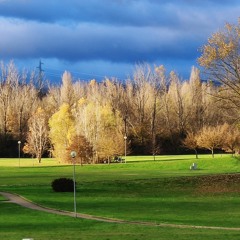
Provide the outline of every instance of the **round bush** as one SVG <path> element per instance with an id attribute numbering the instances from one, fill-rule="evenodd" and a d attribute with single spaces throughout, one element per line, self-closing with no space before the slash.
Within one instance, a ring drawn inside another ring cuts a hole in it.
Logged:
<path id="1" fill-rule="evenodd" d="M 72 179 L 66 178 L 61 178 L 53 180 L 52 184 L 50 185 L 52 185 L 52 189 L 56 192 L 73 192 L 74 190 L 74 183 Z"/>

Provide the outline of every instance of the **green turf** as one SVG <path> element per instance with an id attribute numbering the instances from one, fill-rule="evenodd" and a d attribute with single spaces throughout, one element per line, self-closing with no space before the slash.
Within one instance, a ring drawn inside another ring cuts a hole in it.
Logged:
<path id="1" fill-rule="evenodd" d="M 34 238 L 34 240 L 77 240 L 81 239 L 86 240 L 122 240 L 126 239 L 133 240 L 157 239 L 166 240 L 170 239 L 195 240 L 203 239 L 220 240 L 235 240 L 239 239 L 239 232 L 233 231 L 218 230 L 198 229 L 186 229 L 168 228 L 144 226 L 122 224 L 104 223 L 101 222 L 77 219 L 34 211 L 22 208 L 13 204 L 0 204 L 1 211 L 0 224 L 1 228 L 0 235 L 0 239 L 17 240 L 25 238 Z"/>
<path id="2" fill-rule="evenodd" d="M 213 184 L 209 181 L 207 187 L 201 179 L 206 175 L 212 174 L 240 172 L 240 161 L 228 155 L 218 155 L 213 159 L 207 155 L 201 156 L 197 161 L 192 154 L 187 156 L 160 156 L 154 161 L 152 156 L 136 157 L 127 157 L 127 164 L 112 164 L 76 166 L 77 190 L 77 208 L 78 212 L 133 221 L 145 221 L 155 223 L 170 223 L 207 226 L 239 227 L 240 212 L 239 208 L 240 196 L 240 188 L 238 182 L 219 182 Z M 173 239 L 174 235 L 178 239 L 238 239 L 240 232 L 208 230 L 166 228 L 102 223 L 59 216 L 27 210 L 9 203 L 2 202 L 0 197 L 1 210 L 0 227 L 2 223 L 4 233 L 0 232 L 0 240 L 9 234 L 9 239 L 20 239 L 27 236 L 20 235 L 30 233 L 37 239 Z M 0 160 L 0 191 L 8 191 L 18 193 L 31 200 L 45 206 L 72 211 L 73 207 L 73 193 L 54 193 L 50 186 L 52 180 L 59 177 L 72 177 L 72 165 L 61 165 L 53 160 L 49 159 L 33 166 L 28 159 L 21 159 L 22 167 L 14 166 L 16 159 Z M 189 167 L 194 161 L 198 164 L 199 169 L 195 171 L 190 171 Z M 64 230 L 59 229 L 65 225 L 65 232 L 69 234 L 69 238 L 65 238 Z M 8 231 L 8 226 L 16 226 L 13 232 Z M 60 235 L 52 235 L 51 229 L 55 229 Z"/>
<path id="3" fill-rule="evenodd" d="M 0 201 L 5 201 L 6 199 L 4 197 L 0 195 Z"/>

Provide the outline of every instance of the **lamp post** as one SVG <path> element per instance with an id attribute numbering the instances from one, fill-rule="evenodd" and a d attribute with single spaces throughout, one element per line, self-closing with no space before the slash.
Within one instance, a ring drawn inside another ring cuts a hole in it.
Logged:
<path id="1" fill-rule="evenodd" d="M 18 154 L 19 164 L 19 168 L 20 166 L 20 153 L 21 145 L 21 141 L 18 141 Z"/>
<path id="2" fill-rule="evenodd" d="M 76 204 L 76 191 L 75 176 L 75 161 L 76 153 L 77 152 L 73 151 L 72 150 L 71 155 L 73 162 L 73 180 L 74 194 L 74 211 L 75 217 L 77 217 Z"/>
<path id="3" fill-rule="evenodd" d="M 125 145 L 125 163 L 127 163 L 127 158 L 126 160 L 127 152 L 127 111 L 126 109 L 124 120 L 123 118 L 124 122 L 124 127 L 125 133 L 124 137 Z"/>
<path id="4" fill-rule="evenodd" d="M 127 154 L 127 136 L 125 134 L 124 138 L 125 144 L 125 164 L 127 162 L 127 158 L 126 160 Z"/>

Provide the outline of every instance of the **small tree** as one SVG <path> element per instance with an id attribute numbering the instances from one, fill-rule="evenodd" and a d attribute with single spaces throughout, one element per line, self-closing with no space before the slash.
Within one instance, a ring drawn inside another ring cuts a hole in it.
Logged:
<path id="1" fill-rule="evenodd" d="M 231 125 L 226 125 L 225 137 L 224 138 L 223 145 L 223 149 L 226 151 L 230 151 L 232 154 L 232 156 L 238 147 L 239 147 L 240 143 L 240 134 L 239 129 L 238 129 L 235 127 L 229 126 Z"/>
<path id="2" fill-rule="evenodd" d="M 68 149 L 69 153 L 68 155 L 69 157 L 72 150 L 76 151 L 77 155 L 75 159 L 76 161 L 76 163 L 80 163 L 81 165 L 84 163 L 88 163 L 92 162 L 93 156 L 93 148 L 91 145 L 84 136 L 75 136 L 72 142 L 72 143 Z M 72 158 L 70 156 L 67 161 L 72 162 Z"/>
<path id="3" fill-rule="evenodd" d="M 183 141 L 183 145 L 187 148 L 195 151 L 196 157 L 196 159 L 198 159 L 198 155 L 197 148 L 199 147 L 197 141 L 196 136 L 193 132 L 189 132 L 188 131 L 187 136 Z"/>
<path id="4" fill-rule="evenodd" d="M 108 159 L 108 163 L 110 163 L 110 158 L 115 155 L 122 155 L 124 151 L 124 144 L 123 140 L 124 138 L 122 134 L 120 133 L 114 132 L 116 133 L 109 132 L 105 132 L 107 133 L 103 134 L 99 137 L 98 148 L 98 157 L 100 157 L 100 159 Z"/>
<path id="5" fill-rule="evenodd" d="M 212 156 L 213 158 L 214 156 L 214 150 L 223 146 L 224 139 L 224 135 L 226 131 L 226 126 L 225 124 L 223 125 L 219 125 L 215 127 L 211 126 L 205 127 L 204 126 L 196 137 L 197 143 L 200 147 L 211 150 Z"/>

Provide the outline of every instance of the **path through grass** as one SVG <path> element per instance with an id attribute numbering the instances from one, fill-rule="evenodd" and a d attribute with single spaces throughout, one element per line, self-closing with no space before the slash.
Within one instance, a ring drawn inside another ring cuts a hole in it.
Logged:
<path id="1" fill-rule="evenodd" d="M 196 161 L 195 156 L 170 156 L 160 157 L 155 161 L 149 157 L 128 158 L 127 164 L 95 165 L 77 166 L 76 170 L 77 176 L 77 211 L 100 216 L 119 218 L 127 220 L 157 222 L 210 226 L 239 227 L 240 212 L 239 208 L 240 192 L 238 179 L 228 183 L 222 182 L 212 185 L 213 181 L 204 180 L 204 175 L 212 174 L 240 172 L 239 160 L 228 156 L 218 156 L 214 159 L 205 156 Z M 63 166 L 51 160 L 32 166 L 22 160 L 23 166 L 19 168 L 13 165 L 13 159 L 9 161 L 10 168 L 4 161 L 4 166 L 0 167 L 0 190 L 18 193 L 31 200 L 45 206 L 72 211 L 73 207 L 73 197 L 71 193 L 53 193 L 50 186 L 51 181 L 58 177 L 72 177 L 72 166 Z M 215 230 L 174 229 L 131 226 L 91 222 L 91 224 L 86 220 L 76 220 L 81 224 L 80 231 L 84 239 L 127 239 L 151 239 L 171 239 L 179 234 L 178 239 L 236 239 L 240 234 L 226 231 L 220 236 Z M 11 204 L 1 203 L 1 208 L 5 214 L 6 224 L 18 225 L 18 220 L 13 218 L 19 212 L 23 211 L 23 218 L 29 217 L 35 225 L 45 225 L 51 221 L 55 224 L 64 217 L 35 213 L 30 210 L 24 210 Z M 66 229 L 69 229 L 69 239 L 79 239 L 73 232 L 77 224 L 72 225 L 72 220 L 64 218 L 70 225 L 66 224 Z M 192 162 L 197 162 L 199 170 L 190 172 L 189 167 Z M 99 230 L 104 236 L 97 238 L 97 228 L 101 226 Z M 42 227 L 37 227 L 33 234 L 40 234 Z M 25 227 L 17 227 L 15 232 L 22 232 Z M 33 215 L 43 216 L 40 222 Z M 219 191 L 222 185 L 225 191 Z M 206 238 L 199 238 L 203 233 Z M 52 239 L 66 239 L 64 238 L 48 238 Z M 163 238 L 156 238 L 160 234 Z M 121 234 L 120 229 L 125 233 Z M 15 212 L 15 208 L 19 209 Z"/>

